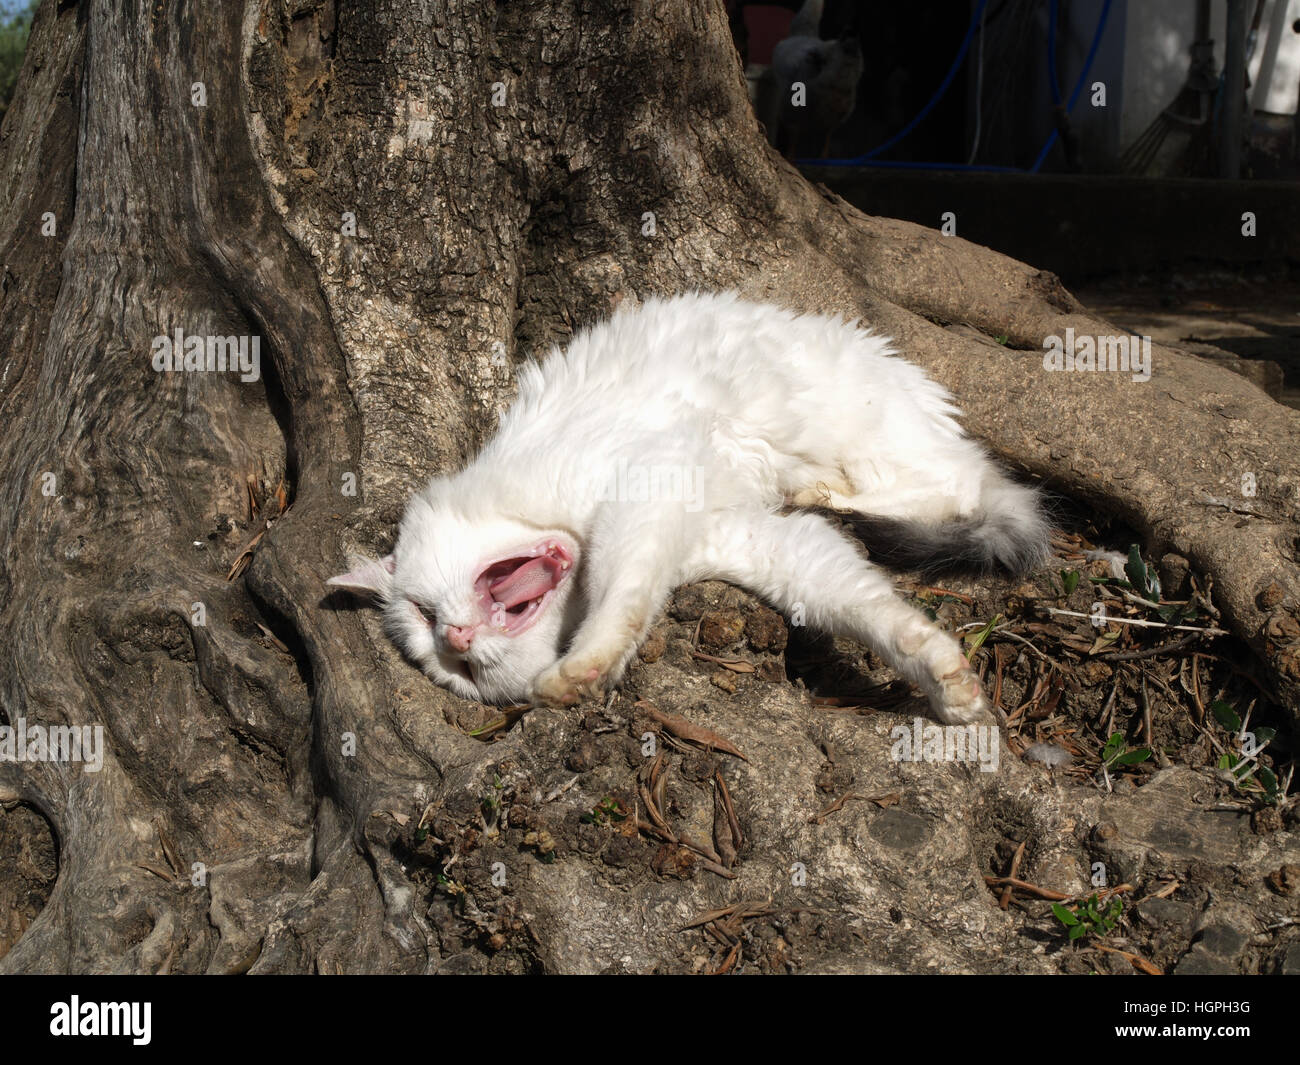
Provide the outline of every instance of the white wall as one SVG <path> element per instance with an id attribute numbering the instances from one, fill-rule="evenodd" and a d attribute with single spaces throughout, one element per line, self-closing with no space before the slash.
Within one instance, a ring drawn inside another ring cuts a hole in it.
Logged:
<path id="1" fill-rule="evenodd" d="M 1275 7 L 1285 6 L 1285 16 L 1280 25 L 1279 48 L 1273 73 L 1262 97 L 1255 96 L 1255 79 L 1265 51 L 1265 42 L 1263 35 L 1251 65 L 1252 85 L 1252 99 L 1256 109 L 1281 114 L 1295 114 L 1300 103 L 1300 35 L 1292 31 L 1291 26 L 1300 16 L 1300 0 L 1271 0 L 1265 12 L 1260 34 L 1266 33 Z"/>
<path id="2" fill-rule="evenodd" d="M 1195 35 L 1195 0 L 1131 0 L 1126 4 L 1125 43 L 1120 139 L 1125 145 L 1142 132 L 1175 97 L 1185 81 L 1190 60 L 1189 49 Z M 1300 0 L 1268 0 L 1261 23 L 1260 38 L 1249 68 L 1252 82 L 1249 99 L 1260 109 L 1287 115 L 1296 111 L 1300 85 L 1300 35 L 1291 31 L 1291 23 L 1300 16 Z M 1277 4 L 1287 4 L 1286 16 L 1281 22 L 1276 65 L 1267 90 L 1255 96 L 1255 84 L 1265 51 L 1266 40 Z M 1226 0 L 1213 0 L 1211 26 L 1217 63 L 1222 64 L 1224 51 Z M 1253 4 L 1248 3 L 1247 21 L 1253 12 Z"/>

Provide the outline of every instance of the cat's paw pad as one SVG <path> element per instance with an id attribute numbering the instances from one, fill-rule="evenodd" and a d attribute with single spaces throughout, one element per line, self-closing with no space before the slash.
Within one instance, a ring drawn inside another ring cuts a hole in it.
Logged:
<path id="1" fill-rule="evenodd" d="M 994 719 L 991 705 L 984 694 L 978 678 L 968 667 L 964 665 L 939 678 L 939 688 L 933 701 L 936 714 L 945 724 L 963 724 L 991 723 Z"/>
<path id="2" fill-rule="evenodd" d="M 543 672 L 536 681 L 534 687 L 535 701 L 554 706 L 574 705 L 586 697 L 594 697 L 603 693 L 603 676 L 598 668 L 575 666 L 560 662 Z"/>

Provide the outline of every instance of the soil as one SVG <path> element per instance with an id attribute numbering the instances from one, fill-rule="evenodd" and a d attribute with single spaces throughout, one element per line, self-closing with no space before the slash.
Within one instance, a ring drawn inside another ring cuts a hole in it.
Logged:
<path id="1" fill-rule="evenodd" d="M 1250 276 L 1226 271 L 1218 273 L 1196 272 L 1122 278 L 1076 289 L 1076 295 L 1096 312 L 1134 334 L 1150 336 L 1153 341 L 1178 346 L 1223 363 L 1252 380 L 1280 402 L 1300 409 L 1300 280 L 1259 274 Z"/>
<path id="2" fill-rule="evenodd" d="M 883 733 L 926 712 L 916 695 L 862 646 L 795 627 L 739 589 L 714 582 L 679 589 L 623 688 L 600 707 L 509 714 L 483 708 L 454 723 L 502 752 L 458 806 L 431 807 L 391 827 L 404 868 L 422 890 L 449 971 L 864 972 L 972 971 L 1090 973 L 1179 972 L 1280 973 L 1300 970 L 1300 852 L 1294 796 L 1265 796 L 1260 772 L 1235 777 L 1219 765 L 1241 743 L 1212 707 L 1232 707 L 1247 728 L 1276 730 L 1258 761 L 1287 787 L 1296 749 L 1287 714 L 1266 695 L 1248 651 L 1234 638 L 1090 620 L 1099 601 L 1110 618 L 1160 621 L 1160 605 L 1177 611 L 1176 623 L 1213 630 L 1213 589 L 1173 555 L 1149 566 L 1164 577 L 1160 603 L 1142 604 L 1096 549 L 1127 555 L 1131 539 L 1123 527 L 1097 527 L 1076 516 L 1065 521 L 1052 564 L 1028 580 L 898 578 L 900 592 L 963 637 L 1005 722 L 1001 741 L 1015 757 L 1011 774 L 966 771 L 960 783 L 879 773 L 882 745 L 865 761 L 868 733 Z M 554 946 L 554 923 L 539 900 L 563 891 L 572 876 L 593 879 L 665 931 L 651 956 L 575 961 Z M 794 790 L 777 752 L 763 752 L 727 710 L 768 698 L 778 688 L 802 703 L 802 737 L 785 741 L 793 764 L 798 746 L 815 743 L 817 763 Z M 537 765 L 513 740 L 541 714 L 552 715 L 542 729 L 568 731 L 563 772 Z M 1113 925 L 1071 942 L 1053 907 L 1052 893 L 1071 909 L 1096 894 L 1100 910 L 1118 899 Z M 865 862 L 850 890 L 825 874 L 825 856 L 794 860 L 803 830 Z M 697 698 L 659 707 L 671 685 L 667 671 L 688 675 Z M 1034 748 L 1053 752 L 1054 766 L 1019 758 Z M 955 894 L 965 909 L 959 922 L 944 913 Z M 952 821 L 961 824 L 960 844 L 943 842 Z M 986 880 L 1008 876 L 1027 886 L 1008 889 Z M 745 760 L 724 752 L 732 740 Z"/>

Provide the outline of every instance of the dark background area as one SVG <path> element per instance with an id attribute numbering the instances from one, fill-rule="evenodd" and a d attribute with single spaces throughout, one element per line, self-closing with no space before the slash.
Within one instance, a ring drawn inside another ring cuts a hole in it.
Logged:
<path id="1" fill-rule="evenodd" d="M 1110 4 L 1041 0 L 989 0 L 981 15 L 973 0 L 940 0 L 923 4 L 884 4 L 826 0 L 818 34 L 825 42 L 854 35 L 863 54 L 853 110 L 828 139 L 826 158 L 792 158 L 809 179 L 825 185 L 866 213 L 901 218 L 938 229 L 951 213 L 956 235 L 1057 274 L 1079 297 L 1126 329 L 1215 358 L 1240 356 L 1234 366 L 1283 402 L 1300 406 L 1300 209 L 1295 116 L 1251 109 L 1251 85 L 1245 89 L 1237 178 L 1224 177 L 1222 117 L 1226 106 L 1225 7 L 1214 5 L 1210 25 L 1213 66 L 1201 96 L 1191 93 L 1194 2 L 1137 12 L 1159 31 L 1142 40 L 1125 0 Z M 1171 59 L 1188 75 L 1141 134 L 1162 151 L 1144 167 L 1134 162 L 1136 133 L 1120 134 L 1126 55 L 1140 63 Z M 762 120 L 767 65 L 801 5 L 790 0 L 783 4 L 730 3 L 733 28 Z M 1079 80 L 1085 87 L 1068 116 L 1052 105 L 1047 58 L 1053 6 L 1058 93 L 1066 101 Z M 1285 46 L 1297 31 L 1288 20 L 1272 19 L 1273 5 L 1260 5 L 1259 50 L 1271 27 Z M 1099 80 L 1107 83 L 1109 115 L 1092 112 L 1088 89 Z M 1256 0 L 1246 0 L 1239 9 L 1246 28 L 1256 16 Z M 939 92 L 969 33 L 970 42 L 946 89 Z M 1254 214 L 1255 234 L 1243 235 L 1243 212 Z M 1093 41 L 1096 55 L 1081 80 Z M 1205 122 L 1186 121 L 1204 107 Z"/>

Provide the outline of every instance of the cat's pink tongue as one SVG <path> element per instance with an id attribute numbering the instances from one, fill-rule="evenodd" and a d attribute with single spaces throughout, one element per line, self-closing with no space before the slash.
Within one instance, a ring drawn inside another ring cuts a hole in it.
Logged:
<path id="1" fill-rule="evenodd" d="M 520 566 L 512 572 L 489 585 L 488 589 L 493 600 L 507 609 L 539 597 L 556 586 L 561 565 L 557 559 L 547 556 L 540 556 Z"/>

